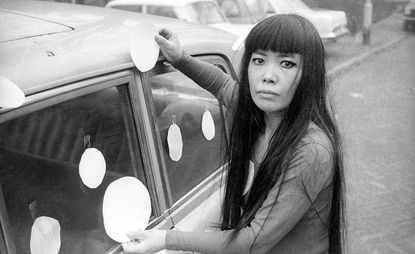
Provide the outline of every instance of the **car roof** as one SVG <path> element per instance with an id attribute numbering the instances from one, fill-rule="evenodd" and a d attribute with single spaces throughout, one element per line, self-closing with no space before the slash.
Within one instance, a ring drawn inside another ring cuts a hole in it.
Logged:
<path id="1" fill-rule="evenodd" d="M 236 38 L 234 35 L 211 27 L 168 18 L 99 7 L 39 1 L 1 0 L 0 5 L 0 17 L 7 16 L 7 22 L 0 18 L 0 75 L 12 81 L 27 95 L 57 87 L 68 83 L 134 67 L 130 54 L 129 41 L 129 26 L 144 23 L 153 23 L 157 28 L 166 27 L 178 34 L 183 48 L 190 54 L 219 54 L 231 59 L 234 54 L 231 47 Z"/>
<path id="2" fill-rule="evenodd" d="M 107 6 L 120 5 L 135 5 L 133 4 L 139 5 L 137 4 L 144 5 L 154 5 L 173 6 L 182 6 L 193 3 L 198 2 L 216 2 L 212 0 L 111 0 L 107 5 Z"/>

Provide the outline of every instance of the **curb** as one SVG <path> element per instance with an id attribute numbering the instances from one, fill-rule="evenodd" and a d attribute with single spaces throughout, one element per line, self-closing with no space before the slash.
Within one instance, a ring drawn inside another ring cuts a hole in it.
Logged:
<path id="1" fill-rule="evenodd" d="M 404 39 L 408 37 L 408 36 L 409 35 L 405 34 L 385 44 L 380 45 L 364 53 L 334 67 L 327 72 L 327 77 L 330 78 L 353 65 L 358 64 L 370 56 L 385 50 L 389 48 L 398 43 Z"/>

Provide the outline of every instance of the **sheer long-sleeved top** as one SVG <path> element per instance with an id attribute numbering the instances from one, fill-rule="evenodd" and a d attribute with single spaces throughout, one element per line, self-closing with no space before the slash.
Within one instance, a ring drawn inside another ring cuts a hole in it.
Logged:
<path id="1" fill-rule="evenodd" d="M 203 253 L 259 253 L 306 254 L 328 253 L 328 225 L 331 207 L 333 164 L 331 157 L 332 149 L 328 137 L 315 125 L 311 123 L 308 134 L 303 141 L 305 145 L 300 148 L 300 162 L 287 171 L 284 178 L 279 180 L 271 190 L 249 226 L 242 229 L 233 241 L 227 242 L 233 230 L 209 232 L 192 232 L 168 231 L 166 235 L 166 249 L 171 250 L 185 250 Z M 212 65 L 185 55 L 182 60 L 173 65 L 199 85 L 217 97 L 219 101 L 232 110 L 232 100 L 237 94 L 237 83 L 229 76 L 218 68 Z"/>

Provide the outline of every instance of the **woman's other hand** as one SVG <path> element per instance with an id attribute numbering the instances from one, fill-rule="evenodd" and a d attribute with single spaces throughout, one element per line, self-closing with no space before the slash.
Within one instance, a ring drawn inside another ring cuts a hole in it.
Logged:
<path id="1" fill-rule="evenodd" d="M 164 230 L 148 230 L 144 231 L 139 231 L 127 232 L 127 236 L 132 240 L 129 242 L 122 244 L 123 252 L 126 253 L 142 253 L 149 254 L 157 252 L 165 249 L 165 245 L 166 231 Z"/>
<path id="2" fill-rule="evenodd" d="M 177 34 L 173 33 L 169 30 L 165 28 L 161 28 L 163 29 L 159 30 L 159 34 L 155 36 L 155 41 L 159 44 L 160 48 L 161 51 L 167 60 L 171 63 L 177 62 L 181 59 L 183 55 L 183 51 L 180 44 Z"/>

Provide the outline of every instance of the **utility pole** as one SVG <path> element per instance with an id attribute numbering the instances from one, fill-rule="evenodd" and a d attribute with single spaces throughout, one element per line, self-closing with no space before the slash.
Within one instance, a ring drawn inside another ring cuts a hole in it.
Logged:
<path id="1" fill-rule="evenodd" d="M 373 10 L 373 6 L 371 0 L 365 0 L 364 8 L 363 13 L 363 44 L 365 45 L 369 45 L 370 43 L 370 31 L 372 22 Z"/>

